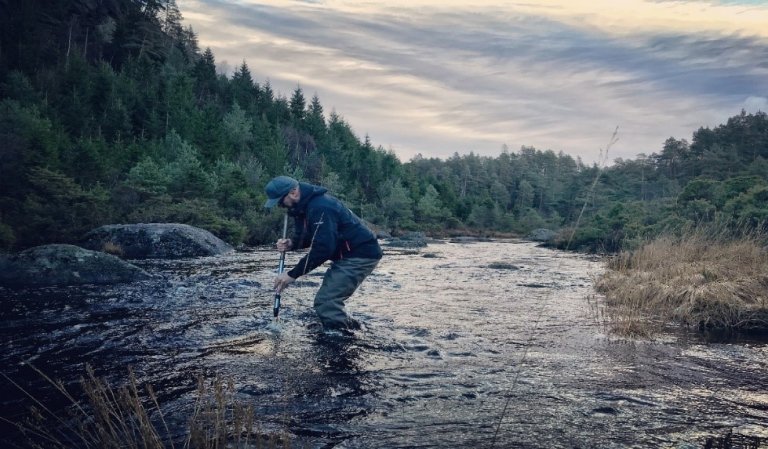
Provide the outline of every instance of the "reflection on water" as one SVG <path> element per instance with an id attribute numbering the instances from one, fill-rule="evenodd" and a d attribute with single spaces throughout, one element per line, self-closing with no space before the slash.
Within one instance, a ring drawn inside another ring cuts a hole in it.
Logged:
<path id="1" fill-rule="evenodd" d="M 366 327 L 352 339 L 320 334 L 313 330 L 312 298 L 322 278 L 312 274 L 285 291 L 279 331 L 272 330 L 271 286 L 278 254 L 262 250 L 197 260 L 140 262 L 141 266 L 162 278 L 126 286 L 2 291 L 2 373 L 55 408 L 63 404 L 37 375 L 19 362 L 26 359 L 50 376 L 70 384 L 83 375 L 86 362 L 115 385 L 125 381 L 129 365 L 141 381 L 153 384 L 164 407 L 181 421 L 192 405 L 198 374 L 210 378 L 218 374 L 234 380 L 238 399 L 254 405 L 262 430 L 286 432 L 307 447 L 369 448 L 431 447 L 701 447 L 706 438 L 727 433 L 768 437 L 768 346 L 755 342 L 712 344 L 670 337 L 651 342 L 617 340 L 607 336 L 586 298 L 592 297 L 592 277 L 603 269 L 600 262 L 583 256 L 552 251 L 524 242 L 433 243 L 421 254 L 388 251 L 380 265 L 348 303 L 351 311 Z M 30 401 L 4 378 L 0 387 L 3 419 L 19 419 Z"/>

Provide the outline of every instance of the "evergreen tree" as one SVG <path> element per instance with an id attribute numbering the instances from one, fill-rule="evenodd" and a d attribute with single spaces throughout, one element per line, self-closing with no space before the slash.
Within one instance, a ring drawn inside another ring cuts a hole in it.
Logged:
<path id="1" fill-rule="evenodd" d="M 290 113 L 292 121 L 291 122 L 294 127 L 300 130 L 305 130 L 306 102 L 301 89 L 298 85 L 292 95 L 289 105 Z"/>
<path id="2" fill-rule="evenodd" d="M 199 106 L 214 101 L 218 90 L 218 79 L 216 73 L 215 58 L 210 48 L 208 46 L 200 58 L 196 62 L 192 73 L 195 80 L 195 90 L 197 98 L 197 105 Z"/>
<path id="3" fill-rule="evenodd" d="M 413 202 L 409 195 L 408 190 L 404 188 L 400 180 L 396 179 L 392 179 L 384 182 L 379 188 L 380 205 L 377 216 L 380 220 L 380 224 L 387 227 L 392 231 L 413 226 Z"/>
<path id="4" fill-rule="evenodd" d="M 74 180 L 59 172 L 36 166 L 28 172 L 28 178 L 31 188 L 24 197 L 23 208 L 25 212 L 24 232 L 20 234 L 22 246 L 31 246 L 48 242 L 51 236 L 57 236 L 58 242 L 71 243 L 76 241 L 87 231 L 109 220 L 109 213 L 107 193 L 102 189 L 83 190 Z"/>
<path id="5" fill-rule="evenodd" d="M 281 138 L 274 126 L 268 121 L 264 115 L 256 125 L 254 134 L 255 140 L 254 146 L 256 154 L 267 173 L 271 176 L 281 175 L 288 161 L 286 150 Z"/>
<path id="6" fill-rule="evenodd" d="M 323 111 L 323 108 L 316 93 L 312 99 L 307 111 L 306 118 L 306 130 L 316 143 L 317 147 L 322 147 L 327 145 L 327 134 L 328 132 Z"/>
<path id="7" fill-rule="evenodd" d="M 175 0 L 162 0 L 162 4 L 159 10 L 160 16 L 161 29 L 168 39 L 168 45 L 171 46 L 177 43 L 181 43 L 185 37 L 184 34 L 184 29 L 181 23 L 182 17 Z"/>
<path id="8" fill-rule="evenodd" d="M 231 82 L 231 90 L 233 99 L 244 109 L 248 110 L 256 100 L 256 94 L 257 90 L 255 86 L 248 66 L 245 60 L 242 63 L 234 73 Z"/>
<path id="9" fill-rule="evenodd" d="M 222 124 L 229 154 L 235 154 L 249 151 L 254 143 L 254 124 L 250 116 L 236 103 L 234 103 L 230 112 L 223 117 Z"/>
<path id="10" fill-rule="evenodd" d="M 448 210 L 444 208 L 438 192 L 430 183 L 426 189 L 424 194 L 418 202 L 415 210 L 418 222 L 428 228 L 440 228 L 443 223 L 449 218 L 450 214 Z"/>

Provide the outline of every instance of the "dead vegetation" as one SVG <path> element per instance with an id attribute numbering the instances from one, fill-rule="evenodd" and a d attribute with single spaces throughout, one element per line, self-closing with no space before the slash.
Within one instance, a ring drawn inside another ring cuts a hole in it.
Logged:
<path id="1" fill-rule="evenodd" d="M 102 250 L 103 252 L 119 257 L 123 257 L 124 253 L 123 249 L 120 245 L 110 241 L 103 243 Z"/>
<path id="2" fill-rule="evenodd" d="M 605 295 L 608 324 L 619 334 L 633 336 L 648 336 L 671 324 L 682 325 L 702 331 L 768 332 L 768 253 L 763 236 L 754 236 L 731 239 L 698 230 L 683 237 L 663 237 L 648 243 L 633 251 L 621 253 L 609 262 L 607 271 L 596 282 L 596 290 Z"/>
<path id="3" fill-rule="evenodd" d="M 65 412 L 54 411 L 18 384 L 5 376 L 7 381 L 23 391 L 33 402 L 29 417 L 22 422 L 6 422 L 16 427 L 20 435 L 19 447 L 44 448 L 103 448 L 164 449 L 168 448 L 199 449 L 231 448 L 242 449 L 273 449 L 294 447 L 286 433 L 262 432 L 255 415 L 253 406 L 236 399 L 234 384 L 219 377 L 209 381 L 199 376 L 194 408 L 182 428 L 170 425 L 159 404 L 157 395 L 150 385 L 141 386 L 130 370 L 127 385 L 114 387 L 95 375 L 90 366 L 86 370 L 86 376 L 79 381 L 85 399 L 79 400 L 60 382 L 54 380 L 30 365 L 32 369 L 42 377 L 71 404 Z M 173 421 L 178 423 L 179 417 L 175 416 Z"/>

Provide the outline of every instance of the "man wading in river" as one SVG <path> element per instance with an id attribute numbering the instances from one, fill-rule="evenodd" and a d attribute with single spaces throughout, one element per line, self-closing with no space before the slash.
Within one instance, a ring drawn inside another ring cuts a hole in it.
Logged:
<path id="1" fill-rule="evenodd" d="M 268 199 L 265 204 L 266 209 L 277 205 L 288 209 L 288 215 L 294 218 L 295 226 L 292 238 L 277 240 L 278 252 L 308 248 L 308 252 L 290 271 L 279 274 L 273 283 L 278 294 L 299 277 L 308 273 L 328 260 L 333 262 L 324 275 L 322 284 L 314 299 L 314 307 L 324 329 L 347 331 L 360 328 L 360 324 L 346 313 L 344 303 L 378 264 L 382 256 L 382 251 L 374 234 L 362 223 L 360 219 L 337 199 L 327 193 L 326 188 L 301 182 L 287 176 L 278 176 L 270 181 L 265 188 Z"/>

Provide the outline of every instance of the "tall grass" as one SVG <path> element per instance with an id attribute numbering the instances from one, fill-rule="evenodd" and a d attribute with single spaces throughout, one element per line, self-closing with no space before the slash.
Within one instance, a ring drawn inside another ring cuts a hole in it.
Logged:
<path id="1" fill-rule="evenodd" d="M 292 447 L 287 434 L 261 433 L 252 406 L 235 399 L 233 383 L 218 377 L 210 381 L 198 376 L 197 393 L 194 406 L 185 428 L 172 430 L 162 411 L 156 394 L 151 385 L 140 386 L 131 370 L 126 385 L 112 388 L 105 380 L 97 378 L 90 367 L 86 367 L 86 374 L 80 381 L 84 398 L 77 401 L 61 382 L 55 381 L 36 368 L 31 367 L 69 401 L 70 405 L 64 413 L 52 410 L 7 376 L 2 375 L 33 401 L 29 417 L 23 422 L 12 422 L 1 418 L 17 428 L 22 436 L 17 446 L 44 449 L 72 448 L 117 449 L 159 449 L 172 448 L 195 449 L 244 448 L 271 449 Z"/>
<path id="2" fill-rule="evenodd" d="M 662 236 L 631 251 L 622 252 L 608 263 L 608 269 L 596 282 L 596 291 L 605 294 L 609 326 L 617 333 L 630 336 L 648 336 L 670 325 L 682 325 L 702 331 L 712 330 L 725 331 L 768 331 L 768 249 L 765 235 L 757 233 L 742 233 L 736 238 L 730 230 L 719 228 L 701 228 L 691 230 L 680 236 Z"/>

